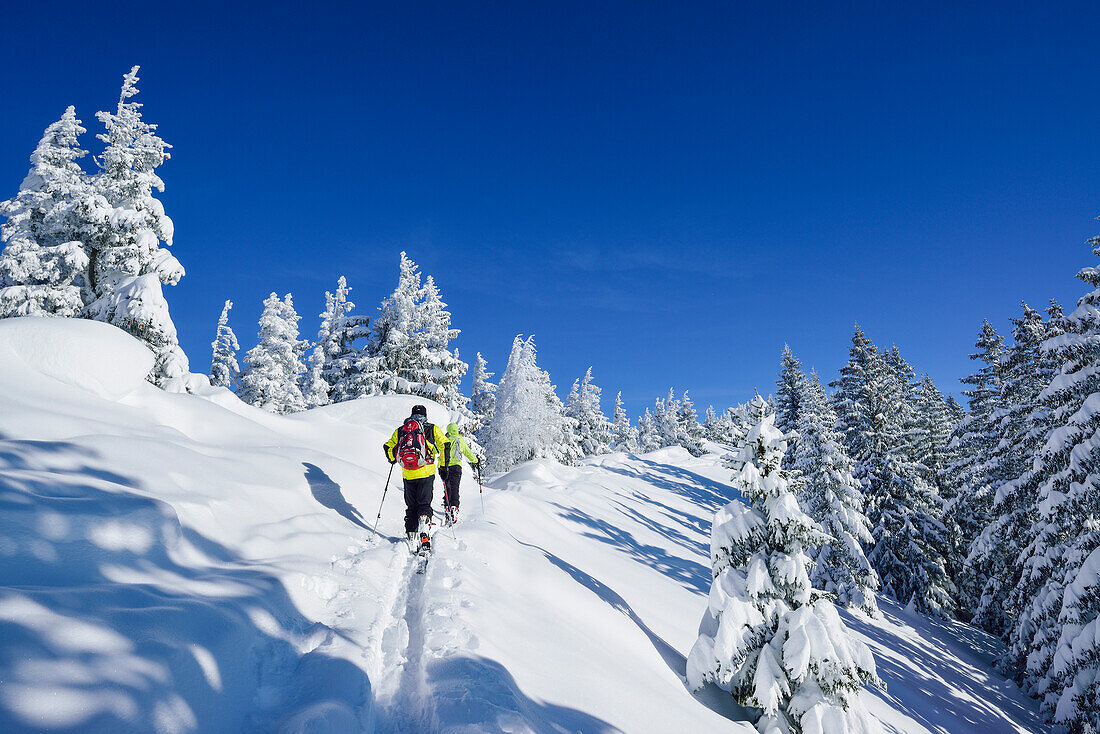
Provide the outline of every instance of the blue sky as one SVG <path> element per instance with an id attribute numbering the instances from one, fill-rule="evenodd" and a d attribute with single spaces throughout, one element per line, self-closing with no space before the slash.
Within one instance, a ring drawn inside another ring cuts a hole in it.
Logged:
<path id="1" fill-rule="evenodd" d="M 955 392 L 983 316 L 1005 331 L 1022 298 L 1038 308 L 1053 296 L 1069 304 L 1084 292 L 1073 273 L 1094 260 L 1083 242 L 1100 231 L 1099 63 L 1095 53 L 1096 3 L 499 3 L 229 4 L 42 3 L 6 7 L 0 35 L 5 112 L 0 121 L 0 197 L 15 193 L 41 131 L 71 103 L 89 129 L 84 146 L 97 149 L 95 111 L 114 108 L 123 72 L 141 63 L 143 113 L 175 148 L 160 172 L 168 187 L 161 199 L 176 225 L 175 253 L 189 274 L 167 294 L 182 341 L 196 371 L 204 371 L 221 302 L 233 298 L 232 323 L 245 349 L 252 347 L 262 300 L 270 291 L 293 292 L 306 336 L 314 336 L 324 291 L 346 274 L 361 311 L 370 313 L 395 284 L 400 249 L 435 277 L 462 333 L 457 345 L 468 360 L 481 350 L 499 375 L 515 333 L 536 334 L 541 364 L 563 390 L 591 364 L 609 402 L 621 389 L 633 415 L 670 387 L 690 388 L 698 404 L 724 406 L 772 390 L 783 342 L 830 379 L 842 365 L 856 321 L 878 345 L 896 343 L 915 366 Z"/>

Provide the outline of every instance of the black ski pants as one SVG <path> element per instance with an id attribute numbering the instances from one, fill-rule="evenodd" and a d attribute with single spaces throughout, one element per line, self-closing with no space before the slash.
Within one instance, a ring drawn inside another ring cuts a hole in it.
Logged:
<path id="1" fill-rule="evenodd" d="M 433 515 L 431 505 L 433 494 L 434 474 L 426 477 L 415 479 L 404 479 L 404 497 L 406 505 L 405 524 L 406 533 L 417 531 L 420 515 L 427 515 L 430 519 Z"/>
<path id="2" fill-rule="evenodd" d="M 444 501 L 446 505 L 450 506 L 459 507 L 459 487 L 462 475 L 462 465 L 455 465 L 443 468 L 444 476 L 443 476 L 445 492 Z"/>

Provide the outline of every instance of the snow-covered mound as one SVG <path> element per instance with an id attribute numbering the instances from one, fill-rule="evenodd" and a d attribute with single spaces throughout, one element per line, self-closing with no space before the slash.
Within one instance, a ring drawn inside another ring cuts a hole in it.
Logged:
<path id="1" fill-rule="evenodd" d="M 96 322 L 18 319 L 0 323 L 0 731 L 141 732 L 667 732 L 754 731 L 729 697 L 713 689 L 694 696 L 684 683 L 685 659 L 707 600 L 709 532 L 714 511 L 735 496 L 715 455 L 694 458 L 677 448 L 642 456 L 614 454 L 572 468 L 536 461 L 491 479 L 482 496 L 468 477 L 463 486 L 461 524 L 438 534 L 427 574 L 417 575 L 402 541 L 401 485 L 393 479 L 381 511 L 380 538 L 371 535 L 389 468 L 379 447 L 416 400 L 404 397 L 360 399 L 283 418 L 249 407 L 221 388 L 200 396 L 164 393 L 140 380 L 149 367 L 145 349 L 117 330 Z M 884 603 L 884 620 L 845 619 L 872 646 L 889 688 L 870 697 L 871 708 L 896 732 L 1040 732 L 1031 703 L 987 668 L 994 643 L 962 625 L 931 624 Z M 445 424 L 447 412 L 429 403 L 430 419 Z"/>
<path id="2" fill-rule="evenodd" d="M 43 317 L 0 319 L 0 368 L 8 375 L 21 374 L 23 380 L 34 380 L 36 375 L 45 376 L 109 400 L 119 399 L 139 386 L 154 365 L 154 355 L 140 342 L 119 329 L 101 322 L 67 319 L 50 319 Z"/>

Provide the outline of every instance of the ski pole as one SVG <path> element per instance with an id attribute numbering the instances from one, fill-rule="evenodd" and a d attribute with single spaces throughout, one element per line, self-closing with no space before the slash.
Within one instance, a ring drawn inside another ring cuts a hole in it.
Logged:
<path id="1" fill-rule="evenodd" d="M 373 531 L 376 537 L 377 535 L 377 528 L 381 515 L 385 497 L 388 490 L 388 485 L 390 481 L 395 463 L 391 463 L 385 486 L 376 521 Z"/>
<path id="2" fill-rule="evenodd" d="M 477 480 L 479 485 L 479 498 L 480 498 L 483 516 L 485 513 L 482 481 L 480 465 L 480 460 L 478 466 L 477 476 Z"/>

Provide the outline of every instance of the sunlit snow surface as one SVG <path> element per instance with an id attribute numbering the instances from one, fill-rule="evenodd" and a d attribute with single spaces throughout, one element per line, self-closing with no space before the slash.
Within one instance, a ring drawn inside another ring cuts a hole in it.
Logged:
<path id="1" fill-rule="evenodd" d="M 441 530 L 427 574 L 417 575 L 401 540 L 403 504 L 396 480 L 384 502 L 378 539 L 371 534 L 388 468 L 379 446 L 414 402 L 411 398 L 363 399 L 284 418 L 250 408 L 222 389 L 202 396 L 167 394 L 143 383 L 143 349 L 116 329 L 86 321 L 0 320 L 0 731 L 143 732 L 679 732 L 752 731 L 740 710 L 717 689 L 691 695 L 682 678 L 709 587 L 709 525 L 716 509 L 735 496 L 713 454 L 696 459 L 676 448 L 638 457 L 615 454 L 571 469 L 538 461 L 492 479 L 482 498 L 467 476 L 455 538 Z M 1042 732 L 1032 702 L 988 668 L 996 643 L 968 627 L 924 620 L 883 602 L 884 620 L 844 617 L 871 645 L 889 690 L 872 694 L 867 703 L 895 732 Z M 443 424 L 446 416 L 432 404 L 429 417 Z"/>

